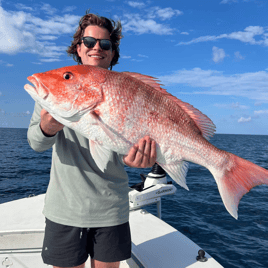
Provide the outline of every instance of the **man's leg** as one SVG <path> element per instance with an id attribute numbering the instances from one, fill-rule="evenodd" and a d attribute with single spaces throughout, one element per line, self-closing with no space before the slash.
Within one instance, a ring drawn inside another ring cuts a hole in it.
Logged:
<path id="1" fill-rule="evenodd" d="M 91 259 L 91 268 L 119 268 L 120 262 L 112 262 L 106 263 L 108 262 L 102 262 L 97 260 Z M 78 266 L 72 267 L 65 267 L 53 266 L 53 268 L 83 268 L 85 267 L 85 263 L 83 264 Z"/>
<path id="2" fill-rule="evenodd" d="M 120 262 L 103 262 L 93 259 L 91 259 L 91 268 L 119 268 Z"/>
<path id="3" fill-rule="evenodd" d="M 53 266 L 53 268 L 84 268 L 85 267 L 85 263 L 83 264 L 78 266 L 72 267 L 65 267 Z"/>
<path id="4" fill-rule="evenodd" d="M 106 227 L 94 228 L 89 228 L 88 241 L 88 252 L 91 258 L 91 268 L 118 268 L 120 264 L 120 261 L 128 259 L 131 257 L 131 236 L 130 229 L 128 221 L 127 223 L 121 224 L 117 226 Z"/>
<path id="5" fill-rule="evenodd" d="M 51 221 L 46 219 L 45 233 L 42 252 L 42 257 L 45 264 L 51 265 L 55 267 L 65 268 L 66 267 L 81 268 L 85 268 L 85 263 L 88 258 L 87 247 L 87 228 L 81 228 L 69 226 L 62 225 Z"/>

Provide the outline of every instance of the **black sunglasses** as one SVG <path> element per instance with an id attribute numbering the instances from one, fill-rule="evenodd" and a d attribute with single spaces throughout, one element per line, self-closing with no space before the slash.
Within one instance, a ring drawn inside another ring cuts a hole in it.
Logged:
<path id="1" fill-rule="evenodd" d="M 82 37 L 82 40 L 85 46 L 89 48 L 93 48 L 96 44 L 98 40 L 99 42 L 100 47 L 104 50 L 110 50 L 112 48 L 112 44 L 111 40 L 105 39 L 96 39 L 92 37 L 88 36 L 84 37 Z"/>

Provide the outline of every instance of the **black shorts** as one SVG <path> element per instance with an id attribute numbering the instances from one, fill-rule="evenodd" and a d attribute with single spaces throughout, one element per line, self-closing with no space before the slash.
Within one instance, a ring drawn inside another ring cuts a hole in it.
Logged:
<path id="1" fill-rule="evenodd" d="M 94 228 L 82 228 L 62 225 L 46 219 L 45 235 L 43 244 L 42 257 L 45 264 L 47 264 L 62 267 L 67 267 L 78 266 L 86 262 L 89 254 L 92 259 L 104 262 L 115 262 L 124 260 L 131 257 L 131 239 L 129 222 L 117 226 Z"/>

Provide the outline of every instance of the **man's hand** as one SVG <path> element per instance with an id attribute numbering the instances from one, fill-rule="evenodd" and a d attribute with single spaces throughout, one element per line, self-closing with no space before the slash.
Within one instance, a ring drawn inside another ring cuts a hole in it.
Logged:
<path id="1" fill-rule="evenodd" d="M 148 136 L 145 137 L 139 140 L 138 144 L 134 145 L 130 150 L 128 154 L 123 157 L 123 160 L 125 164 L 131 167 L 140 168 L 144 168 L 151 167 L 155 164 L 156 160 L 156 142 L 153 140 Z"/>
<path id="2" fill-rule="evenodd" d="M 45 136 L 52 136 L 56 135 L 57 132 L 63 129 L 64 125 L 63 125 L 57 121 L 44 109 L 42 109 L 40 114 L 41 118 L 40 127 Z"/>

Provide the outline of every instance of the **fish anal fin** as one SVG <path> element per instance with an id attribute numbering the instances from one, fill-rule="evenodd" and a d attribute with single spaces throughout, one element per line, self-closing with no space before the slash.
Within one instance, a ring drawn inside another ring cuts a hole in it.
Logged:
<path id="1" fill-rule="evenodd" d="M 187 190 L 189 190 L 189 189 L 186 184 L 186 177 L 188 169 L 189 164 L 185 161 L 180 161 L 180 162 L 168 164 L 162 164 L 158 162 L 158 163 L 168 174 L 176 183 Z"/>

